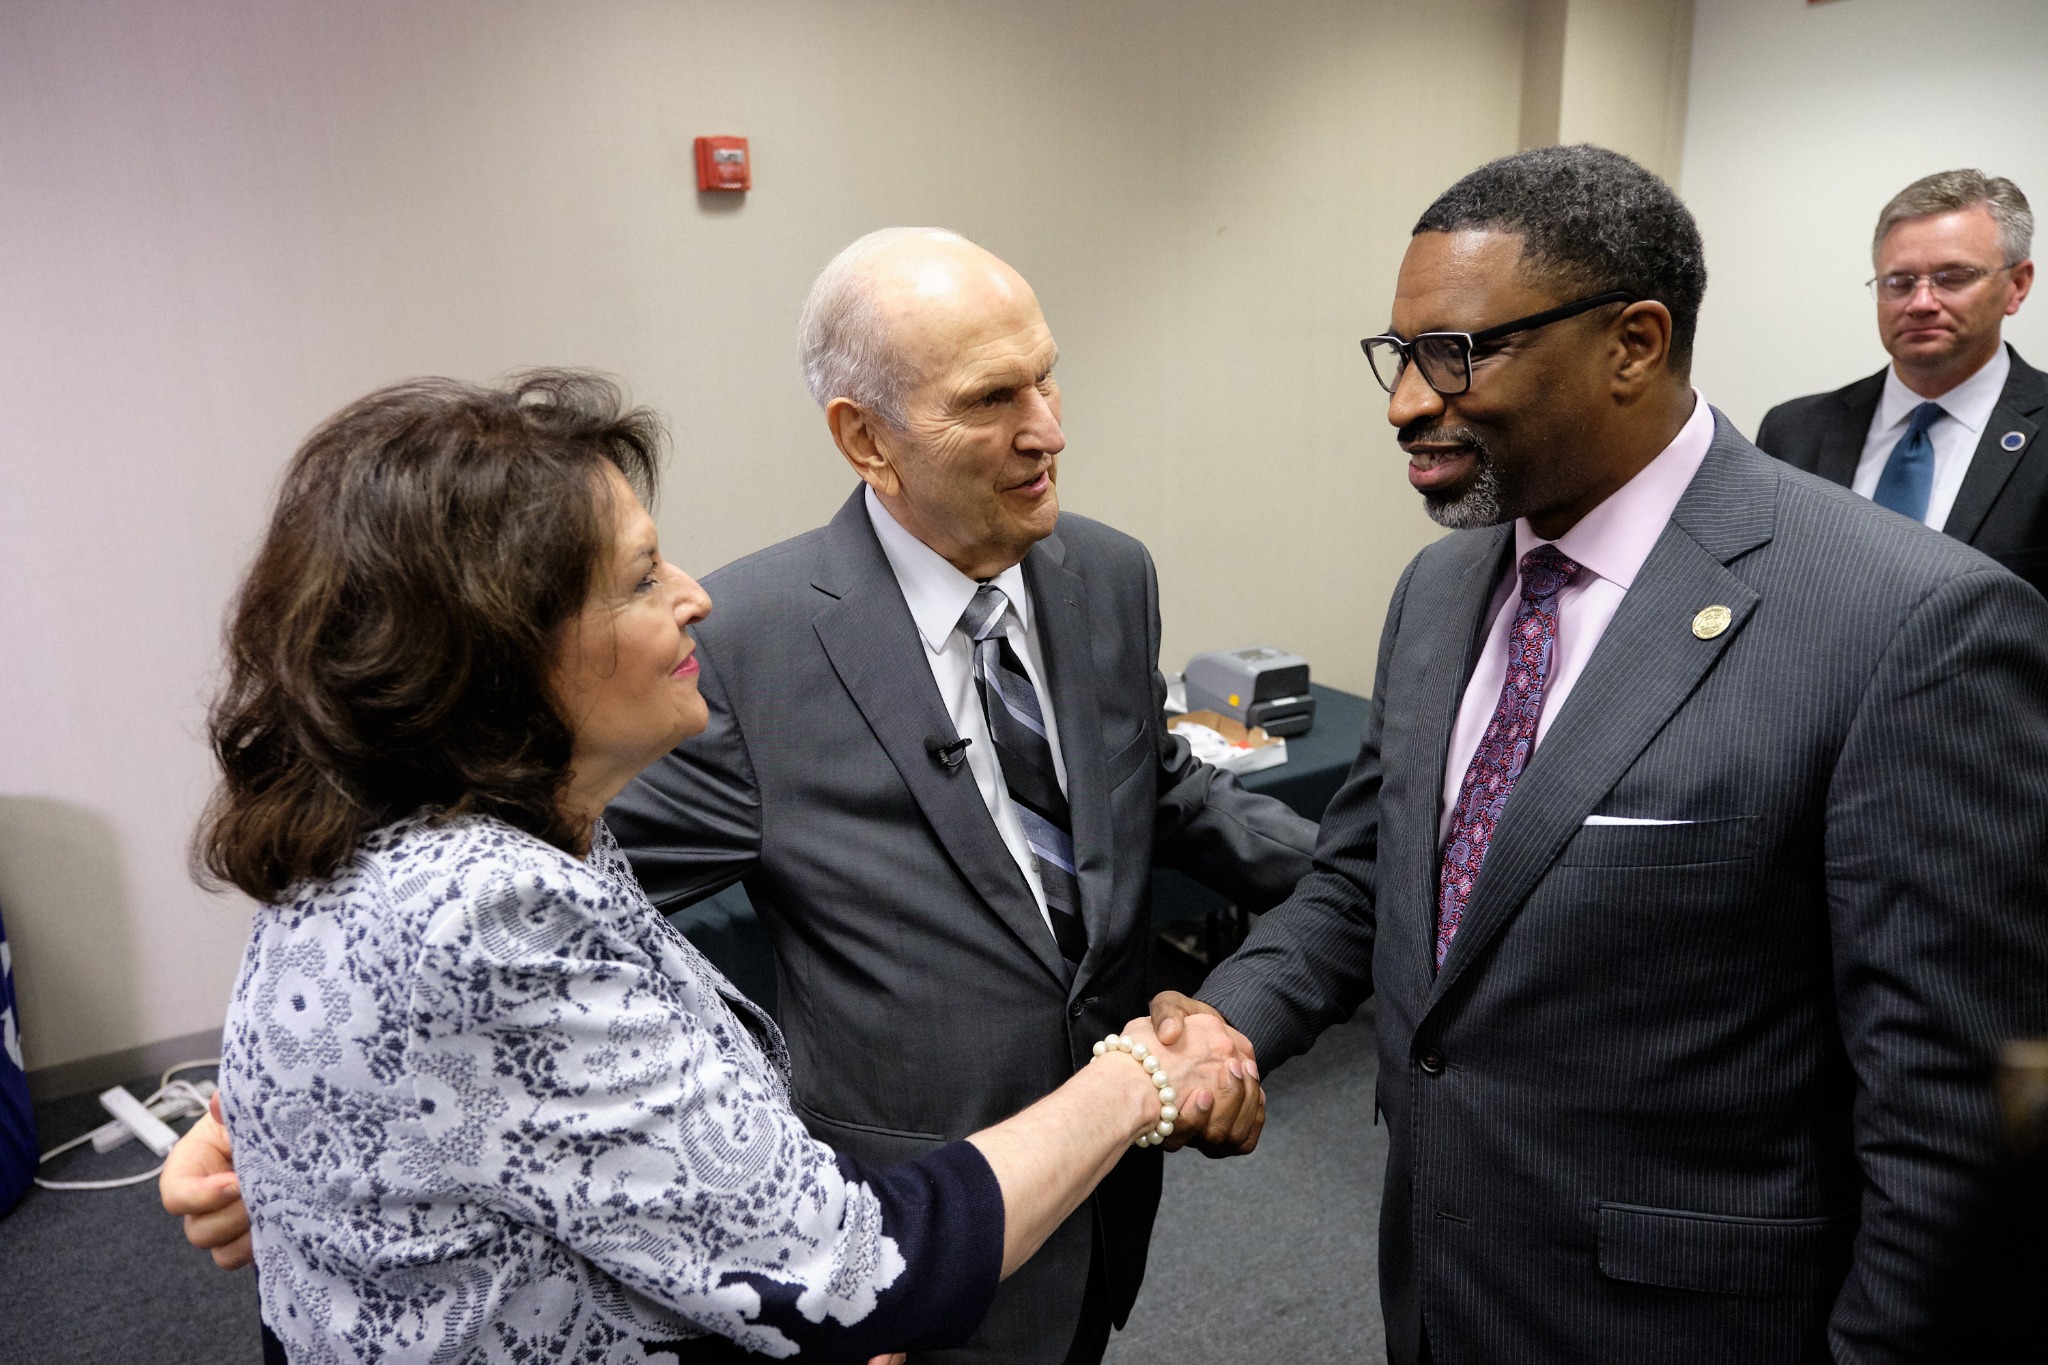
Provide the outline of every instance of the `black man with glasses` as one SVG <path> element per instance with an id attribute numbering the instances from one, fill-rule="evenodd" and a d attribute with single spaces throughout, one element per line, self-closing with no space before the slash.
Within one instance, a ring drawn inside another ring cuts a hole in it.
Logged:
<path id="1" fill-rule="evenodd" d="M 1796 399 L 1773 408 L 1758 429 L 1758 446 L 1984 552 L 2048 593 L 2048 445 L 2039 434 L 2048 416 L 2048 376 L 2025 363 L 2001 338 L 2003 319 L 2016 313 L 2029 293 L 2036 268 L 2029 257 L 2033 218 L 2025 197 L 2011 181 L 1963 169 L 1928 176 L 1901 191 L 1881 213 L 1872 251 L 1879 336 L 1893 361 L 1886 369 L 1833 392 Z"/>
<path id="2" fill-rule="evenodd" d="M 1620 154 L 1584 146 L 1536 149 L 1482 167 L 1444 193 L 1418 222 L 1399 273 L 1388 330 L 1365 345 L 1426 511 L 1451 529 L 1403 572 L 1382 627 L 1369 722 L 1357 761 L 1322 822 L 1312 871 L 1190 999 L 1163 993 L 1152 1006 L 1162 1039 L 1191 1011 L 1213 1010 L 1247 1036 L 1266 1074 L 1374 997 L 1379 1057 L 1373 1096 L 1390 1135 L 1377 1264 L 1393 1365 L 1679 1361 L 1708 1365 L 1868 1365 L 1963 1359 L 1944 1339 L 1944 1283 L 1996 1168 L 1997 1130 L 1987 1087 L 1998 1038 L 2048 1032 L 2048 601 L 1977 552 L 1765 455 L 1693 390 L 1688 360 L 1707 275 L 1697 226 L 1670 188 Z"/>

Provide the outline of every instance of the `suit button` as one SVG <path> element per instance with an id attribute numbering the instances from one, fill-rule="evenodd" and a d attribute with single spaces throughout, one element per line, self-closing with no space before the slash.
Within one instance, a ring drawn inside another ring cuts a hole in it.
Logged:
<path id="1" fill-rule="evenodd" d="M 1069 1013 L 1071 1018 L 1078 1019 L 1082 1016 L 1086 1008 L 1095 1003 L 1098 997 L 1088 997 L 1082 1000 L 1076 1001 L 1070 1004 Z"/>
<path id="2" fill-rule="evenodd" d="M 1426 1074 L 1434 1076 L 1441 1073 L 1445 1064 L 1440 1053 L 1434 1049 L 1429 1049 L 1422 1053 L 1418 1060 L 1420 1067 Z"/>

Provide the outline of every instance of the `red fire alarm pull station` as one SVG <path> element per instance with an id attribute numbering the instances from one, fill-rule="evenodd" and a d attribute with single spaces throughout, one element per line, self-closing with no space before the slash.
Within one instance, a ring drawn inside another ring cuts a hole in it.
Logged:
<path id="1" fill-rule="evenodd" d="M 714 136 L 694 139 L 699 191 L 729 191 L 744 192 L 751 188 L 750 162 L 747 139 L 742 137 Z"/>

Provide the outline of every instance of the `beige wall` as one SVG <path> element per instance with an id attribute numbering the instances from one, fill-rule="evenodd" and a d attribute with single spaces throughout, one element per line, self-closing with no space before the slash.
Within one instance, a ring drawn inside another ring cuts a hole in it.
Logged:
<path id="1" fill-rule="evenodd" d="M 2048 221 L 2048 7 L 2039 0 L 1956 0 L 1936 7 L 1914 0 L 1848 0 L 1811 6 L 1778 0 L 1702 0 L 1695 22 L 1682 188 L 1705 234 L 1710 280 L 1701 322 L 1694 378 L 1703 392 L 1749 435 L 1768 407 L 1789 397 L 1839 387 L 1888 363 L 1876 337 L 1869 245 L 1877 213 L 1893 193 L 1927 172 L 1971 166 L 2015 179 Z M 2006 336 L 2033 364 L 2048 364 L 2048 298 L 2037 297 L 2006 325 Z"/>
<path id="2" fill-rule="evenodd" d="M 1302 650 L 1323 681 L 1365 689 L 1382 605 L 1401 564 L 1434 533 L 1405 484 L 1355 339 L 1383 325 L 1407 225 L 1456 174 L 1517 145 L 1524 14 L 1518 0 L 1176 0 L 731 4 L 369 0 L 70 0 L 0 13 L 0 640 L 0 901 L 15 945 L 29 1064 L 44 1067 L 217 1025 L 247 926 L 246 903 L 195 891 L 184 874 L 184 844 L 210 777 L 200 733 L 223 606 L 258 535 L 280 463 L 313 422 L 375 384 L 422 371 L 481 378 L 535 362 L 601 365 L 672 416 L 678 445 L 660 521 L 672 555 L 699 571 L 824 520 L 851 485 L 797 382 L 789 334 L 808 277 L 846 239 L 891 221 L 951 224 L 1010 258 L 1036 283 L 1059 341 L 1070 422 L 1063 501 L 1146 538 L 1162 567 L 1169 668 L 1197 649 L 1266 640 Z M 690 137 L 723 131 L 752 137 L 758 188 L 745 202 L 700 203 L 690 176 Z"/>
<path id="3" fill-rule="evenodd" d="M 1524 147 L 1590 142 L 1619 151 L 1676 184 L 1683 150 L 1690 42 L 1693 19 L 1693 0 L 1529 0 L 1520 113 L 1520 145 Z"/>

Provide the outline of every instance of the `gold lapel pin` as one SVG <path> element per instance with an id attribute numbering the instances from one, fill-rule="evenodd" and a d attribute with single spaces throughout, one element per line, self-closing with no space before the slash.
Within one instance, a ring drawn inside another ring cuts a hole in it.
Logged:
<path id="1" fill-rule="evenodd" d="M 1694 635 L 1701 640 L 1713 639 L 1723 633 L 1732 622 L 1732 612 L 1728 606 L 1716 604 L 1702 609 L 1693 619 L 1691 628 Z"/>

